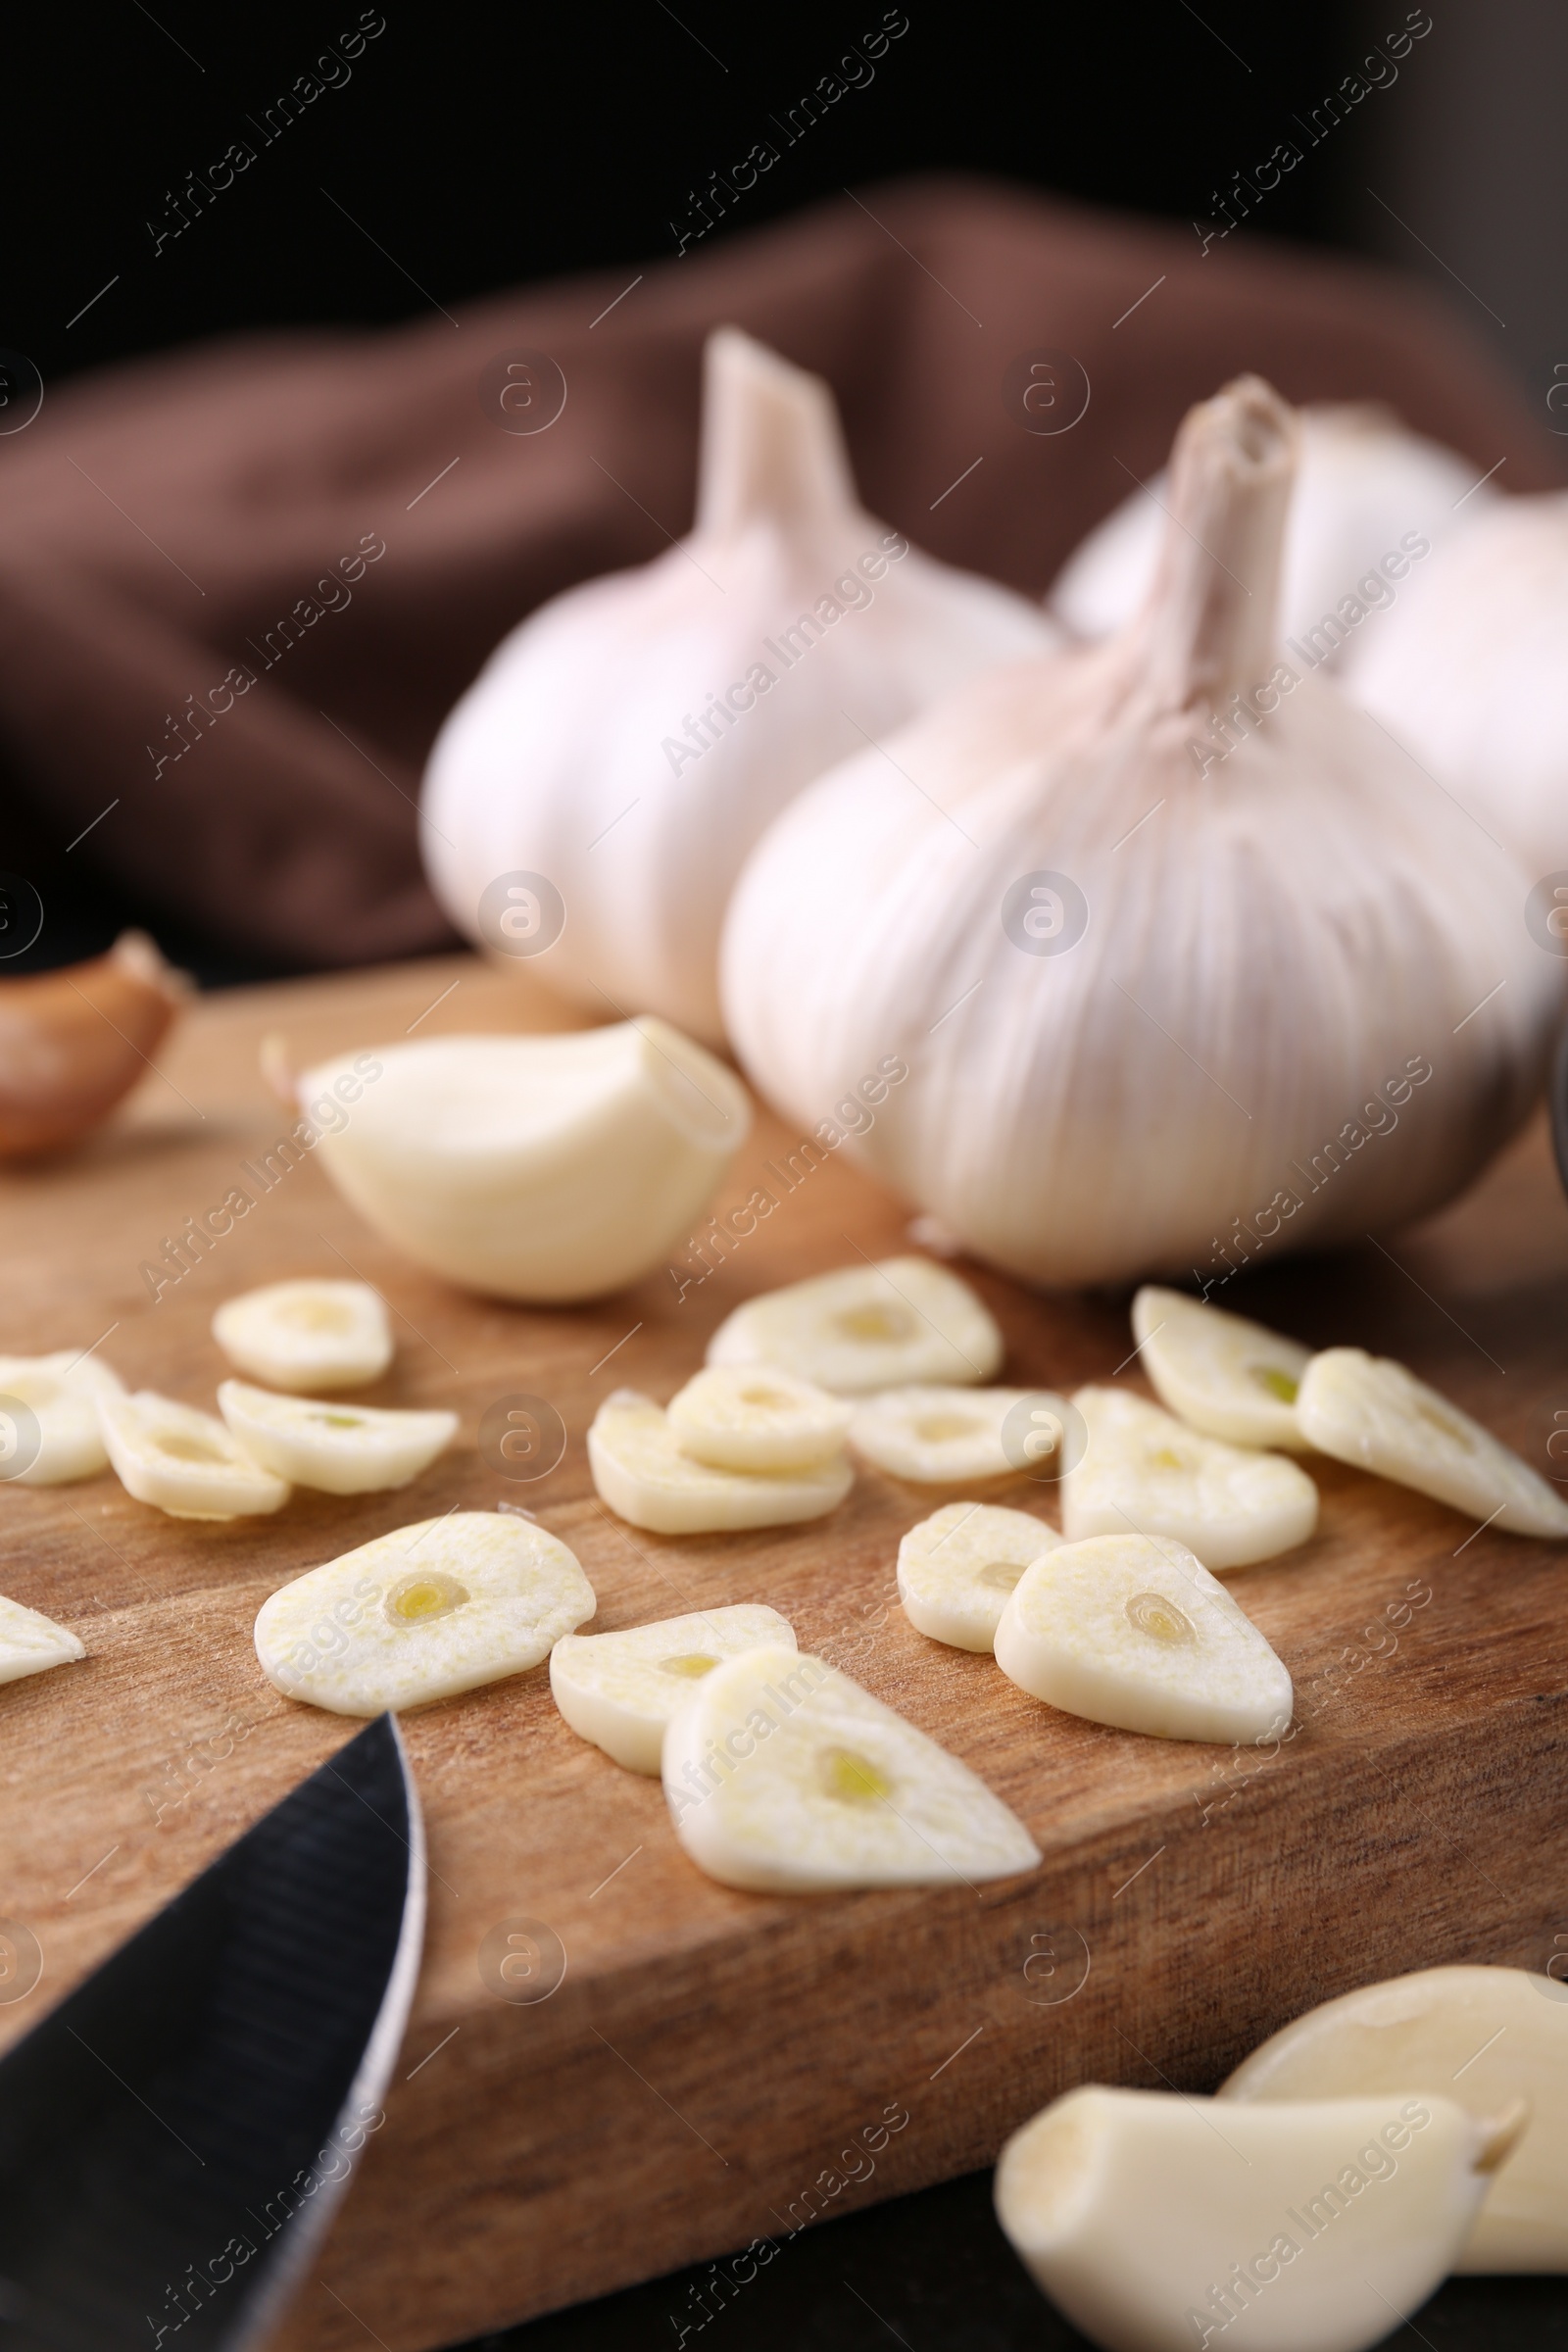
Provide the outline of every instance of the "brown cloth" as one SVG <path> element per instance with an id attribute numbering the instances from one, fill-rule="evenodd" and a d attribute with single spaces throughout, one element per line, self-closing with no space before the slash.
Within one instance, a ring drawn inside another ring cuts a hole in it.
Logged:
<path id="1" fill-rule="evenodd" d="M 1506 456 L 1510 489 L 1557 486 L 1554 454 L 1456 317 L 1408 284 L 1371 268 L 1259 243 L 1200 249 L 1191 232 L 946 177 L 884 186 L 646 268 L 514 291 L 387 332 L 266 335 L 117 368 L 50 394 L 35 424 L 0 442 L 0 747 L 18 802 L 12 832 L 108 875 L 140 904 L 246 952 L 299 968 L 395 957 L 441 946 L 450 932 L 419 875 L 415 813 L 423 760 L 439 721 L 500 637 L 540 601 L 590 574 L 649 559 L 690 526 L 694 494 L 701 342 L 712 324 L 731 320 L 828 379 L 839 399 L 864 501 L 932 553 L 1039 593 L 1086 529 L 1162 460 L 1184 410 L 1240 369 L 1257 368 L 1293 400 L 1379 397 L 1486 470 Z M 1087 372 L 1092 396 L 1079 423 L 1054 437 L 1024 429 L 1008 368 L 1041 348 L 1069 352 Z M 545 352 L 564 373 L 568 397 L 557 422 L 531 436 L 504 429 L 496 365 L 519 349 Z"/>

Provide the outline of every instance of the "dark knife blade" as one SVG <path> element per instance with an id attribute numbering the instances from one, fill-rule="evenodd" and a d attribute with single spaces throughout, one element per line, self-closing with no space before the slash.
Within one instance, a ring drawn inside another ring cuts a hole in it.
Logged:
<path id="1" fill-rule="evenodd" d="M 7 2352 L 233 2352 L 274 2321 L 380 2117 L 379 2100 L 400 2044 L 423 1944 L 424 1866 L 420 1815 L 395 1718 L 375 1720 L 229 1848 L 0 2061 L 0 2343 Z"/>

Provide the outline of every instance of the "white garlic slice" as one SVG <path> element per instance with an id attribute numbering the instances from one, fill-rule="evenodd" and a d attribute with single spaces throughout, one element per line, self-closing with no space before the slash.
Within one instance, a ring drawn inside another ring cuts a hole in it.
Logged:
<path id="1" fill-rule="evenodd" d="M 656 1777 L 660 1774 L 664 1734 L 669 1720 L 690 1694 L 693 1685 L 730 1657 L 753 1648 L 795 1649 L 794 1630 L 778 1612 L 763 1604 L 734 1604 L 602 1635 L 566 1635 L 556 1642 L 550 1657 L 550 1681 L 558 1708 L 570 1728 L 629 1770 Z"/>
<path id="2" fill-rule="evenodd" d="M 213 1315 L 213 1336 L 235 1368 L 273 1389 L 304 1394 L 367 1386 L 380 1378 L 392 1360 L 393 1338 L 385 1300 L 366 1283 L 344 1280 L 296 1279 L 271 1284 L 224 1300 Z"/>
<path id="3" fill-rule="evenodd" d="M 289 1498 L 289 1483 L 256 1461 L 220 1419 L 150 1390 L 99 1398 L 101 1434 L 111 1462 L 128 1494 L 173 1517 L 212 1520 L 274 1512 Z"/>
<path id="4" fill-rule="evenodd" d="M 1294 1461 L 1205 1437 L 1131 1391 L 1089 1386 L 1072 1398 L 1088 1430 L 1086 1449 L 1061 1480 L 1063 1530 L 1069 1541 L 1133 1532 L 1173 1539 L 1191 1547 L 1211 1571 L 1226 1572 L 1274 1556 L 1307 1540 L 1316 1525 L 1319 1496 L 1314 1483 Z"/>
<path id="5" fill-rule="evenodd" d="M 666 1413 L 681 1451 L 710 1466 L 753 1473 L 785 1472 L 813 1465 L 842 1451 L 851 1419 L 850 1408 L 827 1391 L 779 1368 L 714 1364 L 696 1374 L 671 1400 Z"/>
<path id="6" fill-rule="evenodd" d="M 92 1355 L 68 1349 L 38 1357 L 0 1357 L 0 1481 L 30 1485 L 63 1484 L 93 1477 L 109 1465 L 96 1410 L 100 1396 L 123 1395 L 122 1383 L 108 1364 Z M 26 1409 L 20 1415 L 8 1409 L 13 1401 Z"/>
<path id="7" fill-rule="evenodd" d="M 1004 1356 L 1001 1332 L 976 1294 L 956 1276 L 925 1257 L 907 1256 L 835 1270 L 749 1299 L 721 1324 L 708 1347 L 710 1364 L 775 1364 L 839 1395 L 860 1395 L 913 1383 L 981 1384 L 995 1374 Z"/>
<path id="8" fill-rule="evenodd" d="M 916 1484 L 966 1484 L 1004 1476 L 1027 1465 L 1004 1447 L 1004 1432 L 1009 1417 L 1031 1393 L 1012 1389 L 947 1388 L 934 1385 L 915 1385 L 883 1392 L 857 1407 L 849 1429 L 852 1446 L 868 1461 L 892 1476 Z"/>
<path id="9" fill-rule="evenodd" d="M 1553 1538 L 1568 1536 L 1568 1500 L 1477 1422 L 1395 1361 L 1343 1347 L 1313 1356 L 1302 1379 L 1297 1409 L 1305 1438 L 1322 1452 L 1436 1498 L 1461 1512 L 1515 1533 Z"/>
<path id="10" fill-rule="evenodd" d="M 871 1886 L 967 1884 L 1028 1871 L 1042 1859 L 1025 1827 L 969 1768 L 891 1708 L 819 1659 L 777 1646 L 746 1651 L 706 1675 L 668 1724 L 663 1745 L 662 1779 L 678 1838 L 697 1865 L 722 1884 L 760 1891 L 806 1892 Z"/>
<path id="11" fill-rule="evenodd" d="M 556 1642 L 591 1617 L 597 1604 L 591 1585 L 570 1549 L 541 1527 L 502 1513 L 469 1511 L 413 1524 L 389 1533 L 295 1579 L 267 1599 L 255 1622 L 255 1645 L 263 1670 L 283 1695 L 345 1715 L 368 1716 L 427 1704 L 525 1671 L 543 1661 Z"/>
<path id="12" fill-rule="evenodd" d="M 1089 1720 L 1159 1738 L 1232 1743 L 1254 1741 L 1283 1733 L 1292 1718 L 1294 1698 L 1291 1676 L 1270 1645 L 1220 1582 L 1182 1544 L 1141 1536 L 1104 1536 L 1060 1545 L 1033 1562 L 1004 1605 L 994 1640 L 997 1662 L 1013 1682 L 1047 1703 Z"/>
<path id="13" fill-rule="evenodd" d="M 1012 2135 L 1000 2157 L 994 2188 L 999 2221 L 1024 2264 L 1068 2319 L 1105 2352 L 1186 2352 L 1233 2337 L 1253 2352 L 1364 2352 L 1425 2300 L 1449 2270 L 1483 2195 L 1499 2133 L 1477 2124 L 1451 2099 L 1409 2092 L 1246 2109 L 1181 2093 L 1088 2085 L 1069 2091 Z"/>
<path id="14" fill-rule="evenodd" d="M 38 1612 L 0 1595 L 0 1683 L 17 1680 L 85 1656 L 85 1646 L 75 1635 Z"/>
<path id="15" fill-rule="evenodd" d="M 340 1495 L 405 1487 L 452 1441 L 458 1427 L 458 1414 L 440 1410 L 388 1410 L 278 1395 L 230 1379 L 220 1386 L 217 1398 L 225 1423 L 248 1454 L 265 1468 L 296 1484 Z"/>
<path id="16" fill-rule="evenodd" d="M 1295 1408 L 1300 1379 L 1312 1350 L 1256 1323 L 1167 1289 L 1146 1286 L 1134 1296 L 1132 1321 L 1141 1365 L 1162 1402 L 1190 1426 L 1236 1446 L 1301 1450 L 1305 1446 Z"/>
<path id="17" fill-rule="evenodd" d="M 731 1531 L 794 1523 L 822 1516 L 844 1499 L 853 1483 L 853 1468 L 846 1453 L 775 1476 L 719 1470 L 683 1452 L 662 1407 L 635 1391 L 614 1391 L 601 1406 L 588 1432 L 587 1448 L 595 1489 L 608 1507 L 632 1525 L 666 1535 Z"/>
<path id="18" fill-rule="evenodd" d="M 932 1639 L 970 1651 L 991 1652 L 1002 1611 L 1024 1572 L 1042 1554 L 1059 1547 L 1064 1540 L 1045 1522 L 1021 1511 L 971 1500 L 948 1503 L 907 1532 L 901 1541 L 897 1565 L 898 1590 L 905 1612 L 916 1629 Z"/>

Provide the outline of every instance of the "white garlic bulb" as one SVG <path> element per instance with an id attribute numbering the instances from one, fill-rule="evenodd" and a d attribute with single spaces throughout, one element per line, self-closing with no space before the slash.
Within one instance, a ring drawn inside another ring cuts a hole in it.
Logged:
<path id="1" fill-rule="evenodd" d="M 565 923 L 537 969 L 556 988 L 603 1015 L 611 1005 L 657 1013 L 709 1042 L 721 1037 L 715 956 L 725 903 L 744 857 L 776 812 L 821 771 L 978 670 L 1054 641 L 1055 629 L 1022 597 L 924 556 L 858 505 L 828 387 L 731 327 L 708 339 L 698 515 L 694 532 L 649 564 L 576 586 L 530 616 L 506 640 L 446 721 L 431 755 L 423 795 L 423 854 L 434 888 L 456 924 L 481 943 L 517 953 L 479 903 L 502 877 L 544 875 L 560 897 Z M 544 936 L 530 918 L 526 950 Z"/>
<path id="2" fill-rule="evenodd" d="M 1519 1123 L 1535 1096 L 1560 998 L 1561 969 L 1526 936 L 1524 871 L 1333 686 L 1280 659 L 1270 620 L 1295 443 L 1291 413 L 1267 385 L 1248 377 L 1190 414 L 1174 450 L 1171 525 L 1151 603 L 1115 641 L 1038 658 L 969 684 L 892 740 L 820 780 L 778 820 L 749 861 L 732 901 L 722 951 L 726 1016 L 744 1063 L 776 1104 L 805 1119 L 874 1054 L 900 1052 L 911 1074 L 852 1152 L 983 1256 L 1025 1278 L 1067 1285 L 1197 1268 L 1218 1280 L 1256 1251 L 1348 1238 L 1415 1216 L 1454 1194 Z"/>

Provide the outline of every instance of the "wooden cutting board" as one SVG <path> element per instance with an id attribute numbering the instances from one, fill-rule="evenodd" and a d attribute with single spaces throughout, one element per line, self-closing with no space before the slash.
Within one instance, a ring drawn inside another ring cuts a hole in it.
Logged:
<path id="1" fill-rule="evenodd" d="M 344 1720 L 284 1702 L 260 1676 L 249 1637 L 260 1600 L 294 1574 L 416 1517 L 520 1502 L 576 1549 L 599 1594 L 599 1630 L 740 1598 L 775 1603 L 800 1635 L 965 1758 L 1028 1823 L 1047 1858 L 1036 1875 L 1004 1886 L 782 1900 L 721 1889 L 683 1859 L 657 1785 L 624 1773 L 565 1730 L 540 1671 L 410 1717 L 405 1728 L 429 1828 L 430 1910 L 423 1972 L 384 2120 L 281 2340 L 312 2352 L 417 2352 L 986 2164 L 1011 2127 L 1078 2080 L 1203 2088 L 1294 2012 L 1366 1980 L 1447 1959 L 1543 1965 L 1568 1942 L 1568 1559 L 1326 1462 L 1321 1532 L 1303 1550 L 1231 1585 L 1296 1677 L 1298 1733 L 1275 1754 L 1138 1740 L 1035 1704 L 993 1666 L 913 1634 L 894 1598 L 896 1542 L 931 1499 L 867 1471 L 833 1517 L 806 1530 L 668 1541 L 620 1526 L 594 1499 L 582 1441 L 599 1398 L 621 1383 L 666 1397 L 698 1365 L 714 1323 L 749 1293 L 906 1244 L 906 1211 L 836 1159 L 808 1177 L 709 1281 L 678 1298 L 664 1275 L 594 1308 L 539 1312 L 470 1299 L 398 1260 L 305 1161 L 155 1306 L 138 1269 L 186 1217 L 220 1201 L 286 1124 L 256 1074 L 261 1035 L 281 1028 L 297 1057 L 444 1031 L 570 1025 L 522 981 L 461 959 L 238 993 L 197 1005 L 120 1122 L 73 1159 L 3 1179 L 4 1348 L 28 1352 L 95 1342 L 125 1378 L 209 1406 L 223 1368 L 208 1325 L 222 1297 L 284 1275 L 362 1273 L 396 1308 L 399 1355 L 375 1401 L 457 1406 L 460 1442 L 409 1494 L 343 1500 L 300 1493 L 277 1518 L 217 1529 L 180 1525 L 133 1501 L 114 1481 L 0 1494 L 0 1589 L 80 1631 L 87 1662 L 0 1690 L 0 1909 L 42 1948 L 36 1987 L 0 2006 L 0 2041 L 18 2034 L 353 1731 Z M 1568 1427 L 1568 1213 L 1536 1130 L 1455 1210 L 1394 1243 L 1254 1279 L 1244 1303 L 1312 1343 L 1355 1342 L 1400 1355 L 1548 1471 L 1551 1433 Z M 1136 1384 L 1125 1297 L 1046 1298 L 967 1267 L 1006 1331 L 1009 1379 L 1060 1388 L 1114 1375 Z M 474 1446 L 485 1405 L 521 1391 L 551 1399 L 570 1436 L 561 1467 L 534 1485 L 500 1479 Z M 531 1936 L 518 1951 L 550 1997 L 522 2004 L 491 1990 L 495 1933 Z M 722 1197 L 744 1200 L 789 1136 L 761 1119 Z M 729 2293 L 769 2259 L 764 2246 L 730 2272 Z"/>

